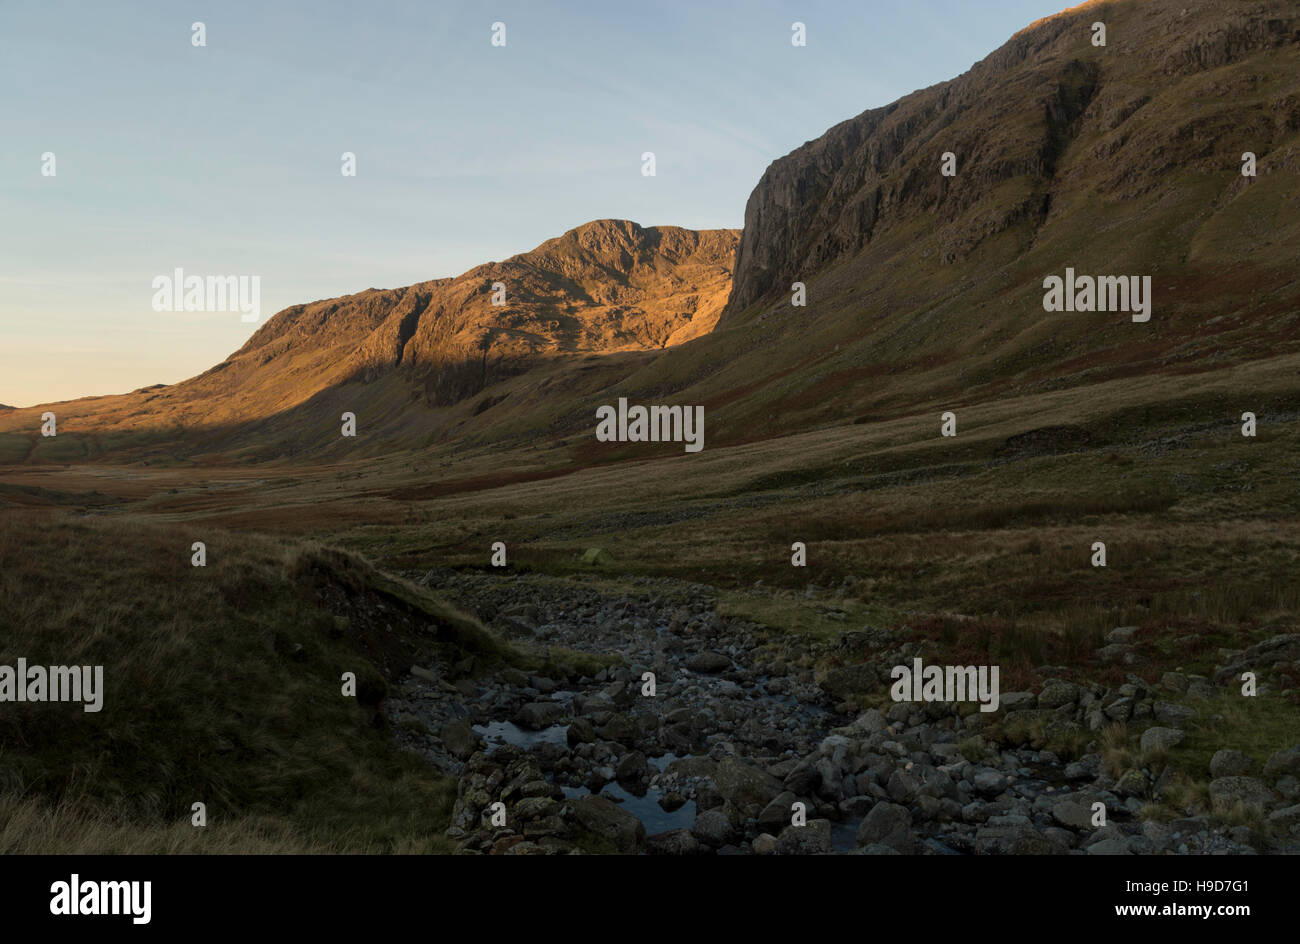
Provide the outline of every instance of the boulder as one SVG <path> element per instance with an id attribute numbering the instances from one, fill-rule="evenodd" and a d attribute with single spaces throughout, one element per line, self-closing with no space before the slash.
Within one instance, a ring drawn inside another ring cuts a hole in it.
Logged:
<path id="1" fill-rule="evenodd" d="M 1209 769 L 1212 778 L 1249 775 L 1253 772 L 1257 765 L 1256 761 L 1248 755 L 1241 751 L 1232 749 L 1221 749 L 1214 754 L 1210 762 Z"/>
<path id="2" fill-rule="evenodd" d="M 450 754 L 457 759 L 463 761 L 468 760 L 479 748 L 481 741 L 473 731 L 469 721 L 465 719 L 459 719 L 444 723 L 439 731 L 439 737 Z"/>
<path id="3" fill-rule="evenodd" d="M 875 664 L 861 664 L 837 668 L 829 671 L 818 684 L 833 700 L 841 700 L 851 695 L 870 692 L 876 689 L 881 684 Z"/>
<path id="4" fill-rule="evenodd" d="M 1264 777 L 1270 781 L 1287 775 L 1300 776 L 1300 744 L 1275 752 L 1265 764 Z"/>
<path id="5" fill-rule="evenodd" d="M 712 651 L 704 651 L 691 656 L 685 663 L 686 668 L 693 672 L 707 674 L 714 674 L 725 671 L 730 668 L 732 664 L 731 659 L 720 653 Z"/>
<path id="6" fill-rule="evenodd" d="M 1280 634 L 1238 653 L 1225 665 L 1217 669 L 1213 676 L 1214 684 L 1221 685 L 1231 681 L 1238 681 L 1242 672 L 1269 667 L 1279 662 L 1289 662 L 1300 660 L 1300 634 Z"/>
<path id="7" fill-rule="evenodd" d="M 1275 810 L 1267 816 L 1267 822 L 1278 829 L 1287 830 L 1300 824 L 1300 804 Z"/>
<path id="8" fill-rule="evenodd" d="M 1131 855 L 1127 842 L 1123 839 L 1113 838 L 1099 841 L 1088 846 L 1085 851 L 1089 855 Z"/>
<path id="9" fill-rule="evenodd" d="M 986 768 L 975 774 L 973 784 L 976 792 L 986 797 L 994 797 L 1004 792 L 1008 786 L 1008 778 L 997 770 Z"/>
<path id="10" fill-rule="evenodd" d="M 1210 797 L 1215 811 L 1223 811 L 1238 803 L 1249 806 L 1264 808 L 1274 800 L 1274 795 L 1262 781 L 1256 778 L 1243 776 L 1229 776 L 1214 779 L 1209 786 Z"/>
<path id="11" fill-rule="evenodd" d="M 525 704 L 517 712 L 514 720 L 518 726 L 531 730 L 541 730 L 559 723 L 566 718 L 567 713 L 564 705 L 551 701 L 539 701 Z"/>
<path id="12" fill-rule="evenodd" d="M 689 829 L 680 828 L 658 833 L 645 837 L 645 850 L 647 854 L 656 855 L 695 855 L 702 851 L 701 844 Z"/>
<path id="13" fill-rule="evenodd" d="M 744 818 L 756 817 L 783 789 L 783 783 L 774 777 L 735 758 L 728 757 L 718 764 L 713 778 L 718 794 Z"/>
<path id="14" fill-rule="evenodd" d="M 637 817 L 603 796 L 587 795 L 571 801 L 570 806 L 573 816 L 581 828 L 613 844 L 620 853 L 630 854 L 639 851 L 645 839 L 645 828 Z"/>
<path id="15" fill-rule="evenodd" d="M 1196 718 L 1198 713 L 1195 709 L 1170 702 L 1157 702 L 1154 706 L 1154 716 L 1156 721 L 1164 725 L 1175 728 L 1184 726 Z"/>
<path id="16" fill-rule="evenodd" d="M 1176 746 L 1184 740 L 1186 734 L 1178 728 L 1154 726 L 1145 730 L 1141 736 L 1140 743 L 1140 750 L 1144 753 L 1155 750 L 1166 751 Z"/>
<path id="17" fill-rule="evenodd" d="M 902 854 L 910 854 L 915 851 L 916 841 L 911 826 L 912 821 L 909 811 L 904 807 L 889 802 L 879 802 L 872 808 L 859 827 L 857 834 L 857 842 L 859 846 L 869 846 L 873 844 L 879 844 L 887 846 Z"/>
<path id="18" fill-rule="evenodd" d="M 714 848 L 718 848 L 731 842 L 736 836 L 735 828 L 726 814 L 720 810 L 714 809 L 700 812 L 696 815 L 692 831 L 693 835 L 702 843 Z"/>
<path id="19" fill-rule="evenodd" d="M 801 855 L 828 854 L 833 852 L 830 821 L 825 819 L 813 819 L 803 826 L 787 826 L 781 832 L 777 841 L 777 853 L 783 855 Z"/>
<path id="20" fill-rule="evenodd" d="M 1045 684 L 1037 699 L 1038 708 L 1051 709 L 1076 703 L 1082 690 L 1076 684 L 1060 679 L 1050 679 Z"/>

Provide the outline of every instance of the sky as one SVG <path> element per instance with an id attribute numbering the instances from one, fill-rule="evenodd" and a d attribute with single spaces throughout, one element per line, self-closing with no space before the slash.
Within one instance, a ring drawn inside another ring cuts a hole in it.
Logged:
<path id="1" fill-rule="evenodd" d="M 607 217 L 701 229 L 742 226 L 745 202 L 768 164 L 847 118 L 960 74 L 1031 22 L 1071 4 L 1065 0 L 891 0 L 665 0 L 276 2 L 0 0 L 0 403 L 18 406 L 121 392 L 195 376 L 239 348 L 273 313 L 293 304 L 448 276 L 525 251 L 582 223 Z M 249 324 L 238 312 L 156 311 L 154 279 L 179 268 L 187 275 L 259 277 L 261 319 Z M 642 154 L 655 154 L 655 176 L 642 175 Z M 805 25 L 806 46 L 791 44 L 795 22 Z M 343 175 L 343 152 L 355 154 L 355 176 Z M 193 45 L 195 22 L 203 22 L 206 46 Z M 492 45 L 495 23 L 504 23 L 505 45 Z"/>

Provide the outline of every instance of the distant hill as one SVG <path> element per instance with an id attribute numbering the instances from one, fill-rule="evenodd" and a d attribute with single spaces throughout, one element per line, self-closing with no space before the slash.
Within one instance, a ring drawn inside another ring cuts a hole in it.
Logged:
<path id="1" fill-rule="evenodd" d="M 334 399 L 373 426 L 377 416 L 390 423 L 401 409 L 409 420 L 417 413 L 457 405 L 493 384 L 558 358 L 664 349 L 711 331 L 727 299 L 738 230 L 693 231 L 675 227 L 643 227 L 630 221 L 602 220 L 588 223 L 503 262 L 482 264 L 459 276 L 390 290 L 372 289 L 343 297 L 293 306 L 276 314 L 230 357 L 193 379 L 173 385 L 152 385 L 122 396 L 91 397 L 59 405 L 61 443 L 0 443 L 0 458 L 51 457 L 87 458 L 102 452 L 169 440 L 181 452 L 254 448 L 259 455 L 294 453 L 294 433 L 337 445 L 338 421 Z M 413 421 L 421 444 L 437 423 Z M 295 409 L 298 418 L 281 429 L 275 417 Z M 72 445 L 74 435 L 92 436 L 93 444 Z M 304 430 L 303 409 L 310 418 L 311 430 Z M 393 446 L 411 445 L 400 436 Z M 322 398 L 331 404 L 317 411 Z"/>

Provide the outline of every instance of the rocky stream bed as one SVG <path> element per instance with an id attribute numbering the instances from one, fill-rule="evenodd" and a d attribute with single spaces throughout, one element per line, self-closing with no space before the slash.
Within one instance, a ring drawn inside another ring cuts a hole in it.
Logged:
<path id="1" fill-rule="evenodd" d="M 1213 680 L 1169 674 L 1155 687 L 1134 676 L 1114 690 L 1051 678 L 1036 692 L 1003 692 L 997 713 L 963 712 L 953 703 L 897 703 L 860 713 L 840 695 L 846 672 L 883 676 L 915 654 L 889 630 L 857 629 L 822 647 L 870 648 L 872 660 L 817 678 L 812 668 L 818 647 L 751 623 L 718 617 L 711 589 L 675 581 L 640 581 L 627 593 L 557 579 L 447 571 L 412 576 L 509 638 L 611 658 L 612 664 L 589 675 L 561 662 L 544 676 L 510 668 L 451 684 L 446 665 L 415 666 L 384 704 L 400 742 L 459 780 L 450 833 L 465 853 L 519 854 L 588 851 L 664 854 L 1243 854 L 1300 850 L 1300 745 L 1275 753 L 1263 765 L 1230 748 L 1214 754 L 1210 793 L 1216 804 L 1256 803 L 1268 834 L 1201 814 L 1163 822 L 1142 818 L 1143 806 L 1165 786 L 1151 771 L 1136 768 L 1111 776 L 1095 749 L 1067 761 L 1046 749 L 986 740 L 981 733 L 995 716 L 1037 731 L 1092 734 L 1120 720 L 1141 733 L 1142 748 L 1177 743 L 1198 710 L 1162 697 L 1175 692 L 1181 702 L 1214 694 Z M 1268 653 L 1300 658 L 1300 636 L 1279 636 Z M 655 676 L 655 696 L 645 695 L 645 673 Z M 1094 825 L 1098 802 L 1105 807 L 1105 825 Z M 1110 643 L 1122 647 L 1125 633 L 1116 629 Z M 806 824 L 792 825 L 801 803 Z"/>

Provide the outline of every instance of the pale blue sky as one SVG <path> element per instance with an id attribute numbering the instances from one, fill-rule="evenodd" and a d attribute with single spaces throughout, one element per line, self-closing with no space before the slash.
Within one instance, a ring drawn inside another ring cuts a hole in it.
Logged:
<path id="1" fill-rule="evenodd" d="M 965 71 L 1022 27 L 1067 5 L 1066 0 L 908 0 L 625 1 L 364 2 L 0 0 L 0 403 L 23 405 L 180 381 L 222 360 L 275 312 L 290 304 L 446 276 L 523 251 L 588 220 L 612 217 L 695 228 L 740 227 L 747 197 L 768 164 L 839 121 Z M 246 325 L 236 313 L 154 312 L 151 280 L 178 267 L 193 275 L 260 275 L 262 321 Z M 807 24 L 807 47 L 790 45 L 792 22 Z M 342 152 L 357 154 L 357 177 L 340 175 Z M 191 46 L 192 22 L 206 23 L 207 47 Z M 57 177 L 41 176 L 41 154 L 56 153 Z M 506 23 L 506 47 L 489 44 L 494 21 Z M 657 176 L 640 173 L 643 151 L 656 153 Z"/>

